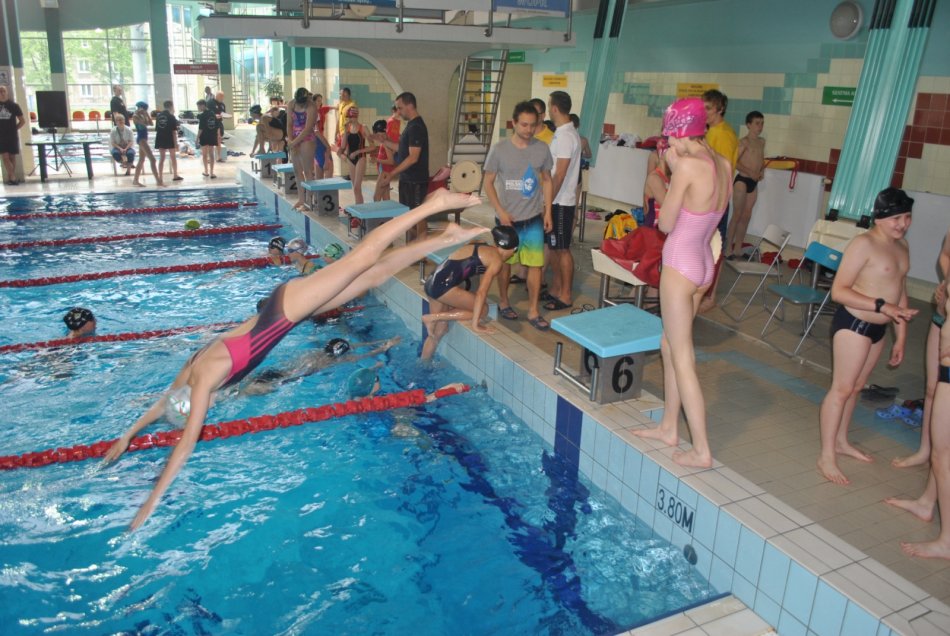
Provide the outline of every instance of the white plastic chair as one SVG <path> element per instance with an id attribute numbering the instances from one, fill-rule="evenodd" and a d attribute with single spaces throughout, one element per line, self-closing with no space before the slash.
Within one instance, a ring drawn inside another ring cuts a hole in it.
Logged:
<path id="1" fill-rule="evenodd" d="M 790 232 L 770 223 L 755 246 L 750 257 L 757 254 L 761 254 L 764 243 L 774 245 L 777 250 L 774 257 L 770 263 L 765 263 L 749 260 L 726 261 L 725 264 L 736 273 L 736 279 L 720 303 L 723 312 L 737 321 L 741 320 L 757 295 L 769 278 L 774 276 L 779 284 L 781 281 L 781 273 L 780 268 L 781 256 L 790 239 Z M 726 310 L 726 301 L 744 276 L 750 276 L 759 277 L 759 282 L 740 313 L 735 317 Z"/>

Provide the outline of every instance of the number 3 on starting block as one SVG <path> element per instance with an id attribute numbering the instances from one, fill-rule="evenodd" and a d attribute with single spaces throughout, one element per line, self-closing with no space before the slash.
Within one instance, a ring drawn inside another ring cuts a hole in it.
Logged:
<path id="1" fill-rule="evenodd" d="M 304 182 L 305 200 L 312 210 L 321 216 L 337 216 L 339 212 L 339 204 L 338 191 L 343 188 L 348 188 L 352 185 L 344 179 L 335 177 Z"/>

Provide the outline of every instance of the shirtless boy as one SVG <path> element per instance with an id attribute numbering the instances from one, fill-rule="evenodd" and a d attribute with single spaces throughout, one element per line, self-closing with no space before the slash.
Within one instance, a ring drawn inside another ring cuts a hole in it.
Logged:
<path id="1" fill-rule="evenodd" d="M 764 127 L 764 116 L 758 111 L 752 111 L 747 114 L 745 122 L 749 132 L 739 142 L 736 167 L 737 173 L 734 181 L 733 194 L 733 215 L 729 222 L 724 250 L 726 257 L 731 260 L 740 253 L 757 196 L 757 185 L 764 177 L 765 140 L 760 136 Z"/>
<path id="2" fill-rule="evenodd" d="M 909 267 L 909 252 L 905 235 L 911 224 L 911 212 L 914 201 L 902 190 L 892 187 L 881 191 L 876 198 L 873 211 L 874 226 L 867 232 L 854 238 L 846 249 L 832 287 L 832 299 L 840 305 L 832 320 L 833 372 L 831 388 L 820 406 L 821 453 L 816 466 L 822 475 L 834 483 L 844 485 L 851 483 L 837 465 L 837 455 L 845 455 L 864 462 L 871 462 L 873 458 L 848 443 L 847 432 L 858 396 L 882 353 L 888 323 L 894 322 L 895 338 L 888 361 L 889 366 L 898 366 L 903 359 L 906 337 L 906 324 L 918 311 L 909 308 L 906 287 L 906 278 Z"/>
<path id="3" fill-rule="evenodd" d="M 886 502 L 906 510 L 926 521 L 932 520 L 935 504 L 939 505 L 941 526 L 940 533 L 934 541 L 914 543 L 902 542 L 903 551 L 912 556 L 950 559 L 950 325 L 945 321 L 939 332 L 939 356 L 938 379 L 935 391 L 930 432 L 932 442 L 931 471 L 925 493 L 918 500 L 887 499 Z M 945 282 L 943 286 L 944 310 L 950 309 L 950 299 Z"/>

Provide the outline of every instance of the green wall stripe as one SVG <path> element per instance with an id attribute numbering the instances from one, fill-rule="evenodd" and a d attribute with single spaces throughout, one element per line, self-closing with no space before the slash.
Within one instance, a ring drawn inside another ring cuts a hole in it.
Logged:
<path id="1" fill-rule="evenodd" d="M 150 0 L 149 9 L 150 42 L 152 57 L 153 74 L 171 74 L 171 69 L 166 10 L 166 0 Z"/>
<path id="2" fill-rule="evenodd" d="M 233 73 L 231 56 L 230 41 L 229 39 L 218 39 L 217 43 L 218 55 L 219 75 L 230 75 Z"/>
<path id="3" fill-rule="evenodd" d="M 46 31 L 48 40 L 50 67 L 51 73 L 58 73 L 65 74 L 65 64 L 64 49 L 62 39 L 62 30 L 60 24 L 60 14 L 58 9 L 45 9 L 44 12 L 46 23 Z"/>

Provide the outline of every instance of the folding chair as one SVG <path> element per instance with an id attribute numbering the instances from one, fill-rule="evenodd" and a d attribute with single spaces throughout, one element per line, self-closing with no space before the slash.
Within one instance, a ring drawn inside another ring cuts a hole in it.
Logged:
<path id="1" fill-rule="evenodd" d="M 724 261 L 726 265 L 736 273 L 736 279 L 720 303 L 723 312 L 737 321 L 741 320 L 756 296 L 771 276 L 776 277 L 778 283 L 781 283 L 780 258 L 790 239 L 790 232 L 783 229 L 771 223 L 766 229 L 755 246 L 749 260 Z M 759 282 L 755 289 L 740 313 L 736 316 L 731 315 L 726 309 L 726 301 L 744 276 L 752 276 L 759 277 Z M 751 257 L 757 254 L 761 254 L 764 243 L 772 244 L 778 249 L 771 262 L 767 263 L 751 261 Z"/>
<path id="2" fill-rule="evenodd" d="M 816 286 L 800 284 L 793 284 L 783 285 L 769 285 L 768 290 L 778 295 L 779 299 L 766 322 L 760 335 L 763 339 L 772 320 L 784 301 L 797 305 L 808 306 L 807 311 L 803 311 L 802 320 L 803 334 L 795 349 L 790 355 L 796 355 L 804 342 L 831 296 L 831 287 L 826 291 L 820 290 Z M 811 261 L 815 267 L 822 266 L 836 273 L 843 253 L 817 242 L 811 242 L 793 275 L 791 280 L 800 275 L 803 264 L 807 261 Z M 817 310 L 812 309 L 818 304 Z"/>

